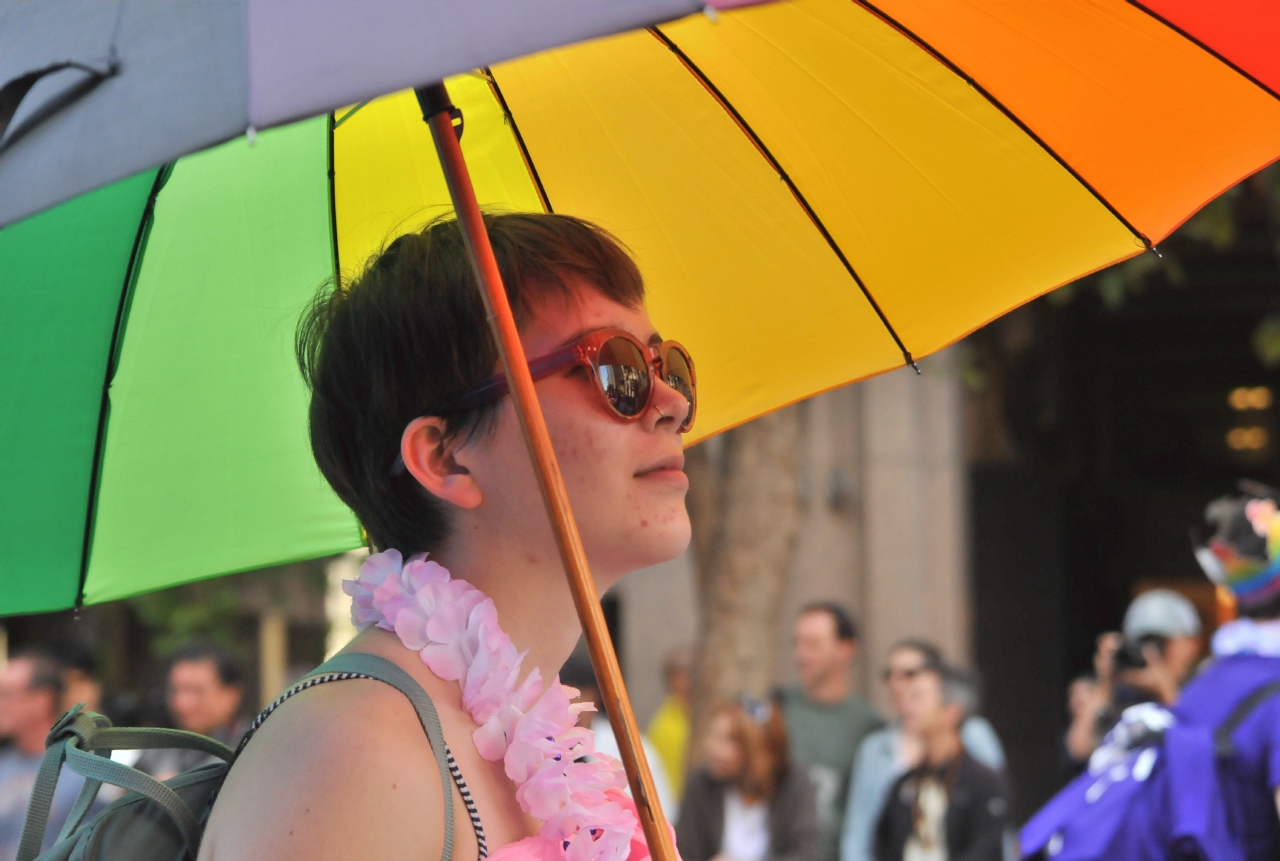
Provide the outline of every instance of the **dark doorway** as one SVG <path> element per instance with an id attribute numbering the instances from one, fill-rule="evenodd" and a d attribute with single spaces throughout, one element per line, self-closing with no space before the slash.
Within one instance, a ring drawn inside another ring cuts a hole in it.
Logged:
<path id="1" fill-rule="evenodd" d="M 1280 326 L 1280 233 L 1276 230 L 1277 174 L 1272 169 L 1234 189 L 1161 247 L 1163 259 L 1151 254 L 1044 297 L 976 333 L 966 344 L 973 582 L 976 657 L 987 686 L 986 710 L 1005 742 L 1024 817 L 1039 807 L 1067 778 L 1061 739 L 1066 725 L 1065 692 L 1069 679 L 1090 668 L 1097 635 L 1118 627 L 1128 601 L 1143 584 L 1170 584 L 1193 595 L 1210 622 L 1213 597 L 1192 556 L 1188 531 L 1200 523 L 1204 505 L 1243 478 L 1280 484 L 1276 410 L 1280 379 L 1273 351 Z"/>

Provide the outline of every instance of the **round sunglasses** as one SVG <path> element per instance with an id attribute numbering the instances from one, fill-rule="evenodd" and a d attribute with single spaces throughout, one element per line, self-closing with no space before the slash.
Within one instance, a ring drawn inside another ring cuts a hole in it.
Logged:
<path id="1" fill-rule="evenodd" d="M 696 379 L 693 362 L 687 350 L 676 341 L 665 341 L 659 344 L 645 344 L 627 331 L 619 329 L 601 329 L 587 334 L 570 344 L 529 362 L 530 373 L 534 381 L 544 379 L 575 365 L 582 365 L 588 369 L 596 391 L 613 417 L 627 423 L 638 420 L 653 401 L 655 377 L 684 396 L 688 404 L 688 411 L 678 430 L 685 434 L 692 426 L 696 411 Z M 475 409 L 509 394 L 509 384 L 504 372 L 497 372 L 439 410 L 445 414 Z"/>
<path id="2" fill-rule="evenodd" d="M 588 369 L 596 391 L 610 414 L 617 420 L 628 423 L 638 420 L 652 402 L 655 376 L 685 397 L 689 409 L 677 432 L 686 433 L 692 426 L 696 413 L 696 378 L 693 362 L 687 350 L 676 341 L 665 341 L 659 344 L 645 344 L 623 329 L 601 329 L 587 334 L 570 344 L 529 362 L 530 373 L 534 381 L 544 379 L 579 363 Z M 504 372 L 498 372 L 432 413 L 446 415 L 478 408 L 509 394 L 509 385 Z M 390 470 L 394 476 L 406 471 L 402 458 L 398 453 Z"/>

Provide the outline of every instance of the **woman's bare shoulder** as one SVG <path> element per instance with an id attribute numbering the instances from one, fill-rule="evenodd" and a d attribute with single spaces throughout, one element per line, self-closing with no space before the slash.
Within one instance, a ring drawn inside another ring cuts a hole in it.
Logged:
<path id="1" fill-rule="evenodd" d="M 260 728 L 229 775 L 213 811 L 200 854 L 201 861 L 263 861 L 349 859 L 354 857 L 407 858 L 439 857 L 443 844 L 443 801 L 441 781 L 431 748 L 411 703 L 398 691 L 378 681 L 349 680 L 316 686 L 288 700 Z"/>

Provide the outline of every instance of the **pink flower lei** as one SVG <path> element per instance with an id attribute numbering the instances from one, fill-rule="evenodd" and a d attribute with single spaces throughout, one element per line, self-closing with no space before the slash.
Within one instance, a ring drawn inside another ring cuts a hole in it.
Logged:
<path id="1" fill-rule="evenodd" d="M 343 581 L 344 592 L 353 598 L 352 621 L 360 631 L 372 624 L 394 633 L 441 679 L 460 682 L 463 706 L 478 726 L 472 736 L 478 752 L 489 761 L 503 760 L 505 773 L 517 785 L 516 798 L 522 810 L 544 823 L 538 835 L 505 846 L 489 857 L 495 861 L 647 861 L 649 854 L 633 801 L 625 794 L 626 778 L 618 761 L 595 751 L 592 731 L 575 726 L 580 713 L 593 707 L 570 702 L 579 692 L 556 681 L 545 688 L 536 667 L 520 684 L 520 667 L 526 653 L 519 653 L 499 625 L 494 603 L 466 581 L 452 579 L 448 570 L 419 553 L 402 566 L 402 555 L 394 548 L 368 557 L 357 579 Z"/>

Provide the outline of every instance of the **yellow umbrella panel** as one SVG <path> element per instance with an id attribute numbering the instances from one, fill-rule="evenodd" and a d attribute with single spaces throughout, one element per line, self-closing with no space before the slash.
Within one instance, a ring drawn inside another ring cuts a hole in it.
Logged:
<path id="1" fill-rule="evenodd" d="M 1164 24 L 1124 2 L 882 2 L 875 7 L 841 0 L 796 0 L 548 52 L 448 82 L 466 123 L 462 142 L 481 204 L 520 210 L 550 209 L 589 218 L 617 234 L 634 252 L 648 283 L 648 305 L 663 334 L 687 343 L 699 364 L 700 408 L 691 442 L 808 395 L 886 370 L 940 349 L 1036 295 L 1150 247 L 1217 193 L 1280 155 L 1280 100 Z M 376 101 L 341 119 L 334 131 L 335 205 L 340 266 L 350 274 L 388 240 L 444 210 L 449 200 L 427 127 L 412 92 Z"/>

